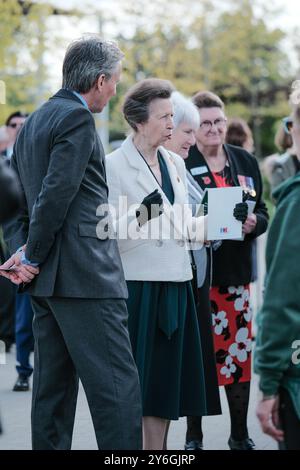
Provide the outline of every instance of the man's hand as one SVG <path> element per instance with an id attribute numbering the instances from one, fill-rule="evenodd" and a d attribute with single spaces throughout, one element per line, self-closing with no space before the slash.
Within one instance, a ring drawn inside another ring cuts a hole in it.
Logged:
<path id="1" fill-rule="evenodd" d="M 267 434 L 277 441 L 284 441 L 284 434 L 282 430 L 278 429 L 279 425 L 279 416 L 278 412 L 279 404 L 279 397 L 274 397 L 276 398 L 272 398 L 265 400 L 261 400 L 258 404 L 256 410 L 256 414 L 258 418 L 263 432 Z"/>
<path id="2" fill-rule="evenodd" d="M 0 267 L 5 269 L 14 268 L 8 271 L 4 271 L 0 270 L 0 275 L 7 278 L 12 282 L 17 285 L 24 283 L 28 283 L 32 281 L 37 274 L 39 274 L 39 268 L 28 265 L 22 264 L 21 260 L 23 251 L 20 251 L 13 255 L 2 265 Z M 24 251 L 25 247 L 24 245 L 23 249 Z"/>
<path id="3" fill-rule="evenodd" d="M 242 230 L 243 234 L 249 234 L 255 230 L 257 222 L 257 218 L 255 214 L 253 212 L 252 214 L 248 216 L 245 222 L 242 227 Z"/>

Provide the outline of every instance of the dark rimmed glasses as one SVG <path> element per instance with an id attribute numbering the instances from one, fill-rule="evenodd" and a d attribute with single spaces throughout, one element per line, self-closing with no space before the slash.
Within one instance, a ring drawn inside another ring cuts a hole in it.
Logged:
<path id="1" fill-rule="evenodd" d="M 207 132 L 211 130 L 213 126 L 213 125 L 220 129 L 222 129 L 226 126 L 227 118 L 218 118 L 213 121 L 208 120 L 204 120 L 204 121 L 200 123 L 200 128 L 205 131 Z"/>

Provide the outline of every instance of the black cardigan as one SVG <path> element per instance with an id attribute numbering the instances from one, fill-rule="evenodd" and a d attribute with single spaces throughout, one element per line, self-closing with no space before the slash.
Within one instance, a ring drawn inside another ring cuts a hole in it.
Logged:
<path id="1" fill-rule="evenodd" d="M 256 195 L 250 198 L 250 200 L 255 200 L 256 204 L 254 212 L 257 217 L 257 224 L 255 230 L 250 234 L 246 235 L 244 241 L 237 241 L 225 240 L 219 248 L 213 252 L 213 265 L 212 286 L 220 286 L 241 285 L 251 282 L 252 266 L 252 244 L 254 239 L 266 231 L 268 223 L 268 214 L 266 206 L 262 198 L 262 180 L 258 164 L 254 156 L 253 156 L 243 149 L 232 145 L 225 144 L 223 147 L 229 162 L 232 179 L 235 186 L 242 186 L 246 183 L 247 187 L 256 190 Z M 216 187 L 213 176 L 209 169 L 203 156 L 196 145 L 190 148 L 189 157 L 185 162 L 187 168 L 202 189 Z"/>

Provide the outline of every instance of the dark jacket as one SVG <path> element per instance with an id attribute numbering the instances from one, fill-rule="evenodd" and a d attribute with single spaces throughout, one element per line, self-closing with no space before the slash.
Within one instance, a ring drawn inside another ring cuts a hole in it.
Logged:
<path id="1" fill-rule="evenodd" d="M 267 395 L 277 394 L 280 386 L 288 388 L 300 420 L 300 298 L 299 294 L 300 280 L 300 226 L 299 222 L 300 204 L 300 177 L 299 173 L 281 184 L 273 193 L 274 198 L 277 202 L 277 209 L 269 231 L 266 252 L 266 276 L 264 300 L 263 305 L 257 319 L 258 327 L 257 341 L 255 353 L 255 370 L 260 376 L 260 389 Z"/>
<path id="2" fill-rule="evenodd" d="M 15 215 L 16 212 L 19 208 L 21 200 L 20 196 L 20 190 L 19 186 L 17 182 L 17 178 L 9 167 L 9 163 L 0 156 L 0 225 L 6 221 L 11 217 Z"/>
<path id="3" fill-rule="evenodd" d="M 0 224 L 6 221 L 11 217 L 15 215 L 16 210 L 18 210 L 20 202 L 20 192 L 13 172 L 9 169 L 8 162 L 4 158 L 0 156 Z M 3 340 L 6 344 L 7 349 L 15 340 L 15 323 L 14 319 L 15 307 L 15 286 L 7 279 L 1 276 L 0 277 L 0 340 Z M 0 265 L 8 259 L 9 255 L 2 238 L 2 227 L 0 226 Z"/>
<path id="4" fill-rule="evenodd" d="M 28 287 L 28 291 L 31 295 L 46 297 L 54 296 L 88 298 L 123 298 L 128 295 L 116 239 L 97 239 L 96 227 L 101 217 L 96 216 L 98 205 L 107 204 L 108 190 L 106 182 L 104 150 L 97 134 L 92 114 L 72 92 L 62 89 L 27 119 L 18 136 L 14 149 L 11 164 L 20 181 L 23 194 L 22 209 L 18 218 L 7 228 L 5 234 L 11 253 L 27 242 L 26 259 L 40 264 L 40 273 Z"/>
<path id="5" fill-rule="evenodd" d="M 262 180 L 258 164 L 254 156 L 250 154 L 242 148 L 226 144 L 223 146 L 229 162 L 232 181 L 235 186 L 243 186 L 245 182 L 248 184 L 248 189 L 255 189 L 256 195 L 249 198 L 256 201 L 256 205 L 254 211 L 257 217 L 257 224 L 254 232 L 246 236 L 244 241 L 237 241 L 225 240 L 219 248 L 213 252 L 213 273 L 212 286 L 225 286 L 246 284 L 251 281 L 252 269 L 252 245 L 255 238 L 266 231 L 268 223 L 268 214 L 266 206 L 262 198 Z M 213 176 L 209 169 L 203 156 L 196 146 L 191 147 L 189 157 L 186 161 L 187 168 L 202 189 L 209 188 L 215 188 L 216 186 Z"/>

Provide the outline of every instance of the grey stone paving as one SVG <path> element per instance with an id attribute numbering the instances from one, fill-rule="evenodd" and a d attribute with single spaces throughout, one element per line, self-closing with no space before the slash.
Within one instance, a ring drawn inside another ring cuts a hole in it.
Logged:
<path id="1" fill-rule="evenodd" d="M 16 373 L 14 367 L 14 350 L 6 356 L 6 365 L 0 365 L 0 408 L 5 433 L 0 438 L 0 449 L 14 450 L 19 449 L 23 450 L 30 449 L 30 410 L 31 392 L 12 392 L 11 390 L 16 378 Z M 204 445 L 206 449 L 217 450 L 226 450 L 229 433 L 229 418 L 226 400 L 221 389 L 223 415 L 219 416 L 204 418 Z M 80 387 L 74 434 L 73 449 L 95 449 L 97 448 L 90 416 L 85 396 L 82 387 Z M 251 400 L 249 414 L 249 431 L 258 448 L 264 450 L 269 450 L 276 449 L 276 443 L 261 432 L 255 414 L 255 406 L 257 391 L 257 380 L 254 378 L 251 394 Z M 169 437 L 168 449 L 177 449 L 183 449 L 185 430 L 185 419 L 183 418 L 176 422 L 172 422 Z"/>

